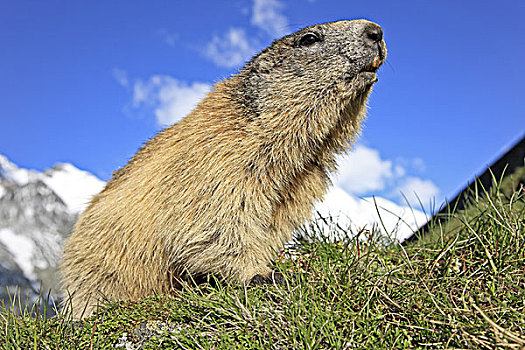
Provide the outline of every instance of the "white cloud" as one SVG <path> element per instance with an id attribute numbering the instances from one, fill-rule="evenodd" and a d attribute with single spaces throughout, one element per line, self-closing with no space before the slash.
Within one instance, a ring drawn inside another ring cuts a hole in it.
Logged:
<path id="1" fill-rule="evenodd" d="M 379 151 L 358 144 L 351 153 L 338 159 L 339 170 L 334 176 L 334 185 L 339 186 L 352 195 L 363 196 L 380 195 L 394 200 L 399 204 L 411 206 L 420 209 L 422 203 L 425 210 L 431 210 L 441 200 L 439 188 L 430 180 L 413 175 L 424 172 L 425 166 L 424 161 L 419 158 L 409 159 L 399 158 L 394 161 L 381 158 Z"/>
<path id="2" fill-rule="evenodd" d="M 417 173 L 424 173 L 426 170 L 426 166 L 423 160 L 423 159 L 417 157 L 415 158 L 410 159 L 402 158 L 398 158 L 396 159 L 396 163 L 406 169 L 409 169 Z"/>
<path id="3" fill-rule="evenodd" d="M 261 46 L 259 40 L 250 37 L 246 34 L 246 30 L 242 28 L 230 27 L 227 32 L 221 35 L 214 35 L 211 41 L 207 44 L 202 52 L 204 56 L 208 58 L 218 66 L 230 68 L 239 66 L 248 60 L 255 54 L 257 49 Z M 281 12 L 284 6 L 279 0 L 253 0 L 251 25 L 273 38 L 282 36 L 287 33 L 288 26 L 288 20 Z M 248 14 L 248 10 L 245 9 L 241 12 Z"/>
<path id="4" fill-rule="evenodd" d="M 360 195 L 374 191 L 379 191 L 384 189 L 388 180 L 394 176 L 392 161 L 380 159 L 379 151 L 359 145 L 348 155 L 340 158 L 338 162 L 339 166 L 339 171 L 335 178 L 335 183 L 343 188 L 348 192 Z M 395 170 L 396 174 L 403 173 L 404 169 L 397 165 Z"/>
<path id="5" fill-rule="evenodd" d="M 211 42 L 208 43 L 204 52 L 205 56 L 212 60 L 217 65 L 223 67 L 232 67 L 239 66 L 250 58 L 255 52 L 255 48 L 247 37 L 244 29 L 236 28 L 230 28 L 227 33 L 221 36 L 214 36 Z"/>
<path id="6" fill-rule="evenodd" d="M 407 177 L 403 184 L 396 189 L 398 201 L 407 203 L 414 208 L 420 208 L 421 204 L 426 208 L 430 207 L 433 202 L 439 194 L 440 192 L 437 186 L 430 180 L 426 180 L 415 177 Z"/>
<path id="7" fill-rule="evenodd" d="M 129 85 L 129 79 L 127 74 L 126 71 L 123 70 L 118 68 L 114 68 L 112 72 L 113 76 L 118 83 L 122 86 L 127 88 Z"/>
<path id="8" fill-rule="evenodd" d="M 164 75 L 154 75 L 145 81 L 140 79 L 136 80 L 133 85 L 133 107 L 138 108 L 143 107 L 152 108 L 158 123 L 163 126 L 169 125 L 179 121 L 185 116 L 190 113 L 193 109 L 211 88 L 209 84 L 197 82 L 189 83 L 178 80 L 170 76 Z"/>
<path id="9" fill-rule="evenodd" d="M 165 43 L 169 46 L 175 46 L 176 42 L 179 38 L 179 35 L 175 33 L 171 33 L 169 32 L 165 29 L 160 29 L 158 32 L 159 35 L 164 43 Z"/>
<path id="10" fill-rule="evenodd" d="M 284 6 L 282 3 L 277 0 L 254 0 L 253 11 L 251 20 L 251 24 L 261 29 L 271 36 L 276 37 L 280 37 L 287 33 L 288 25 L 288 20 L 281 12 Z"/>
<path id="11" fill-rule="evenodd" d="M 406 175 L 406 169 L 403 167 L 399 165 L 396 165 L 394 168 L 394 173 L 396 177 L 401 177 Z"/>
<path id="12" fill-rule="evenodd" d="M 347 233 L 349 227 L 354 234 L 363 228 L 371 230 L 374 226 L 385 234 L 402 241 L 409 236 L 419 227 L 427 221 L 427 216 L 421 211 L 410 208 L 405 205 L 400 205 L 381 197 L 377 197 L 359 198 L 346 192 L 338 186 L 333 186 L 325 196 L 322 202 L 316 203 L 314 215 L 316 225 L 319 225 L 314 232 L 319 233 L 326 237 L 331 238 L 336 240 Z"/>
<path id="13" fill-rule="evenodd" d="M 426 171 L 426 167 L 423 160 L 420 158 L 416 158 L 412 160 L 412 165 L 418 172 L 422 172 Z"/>

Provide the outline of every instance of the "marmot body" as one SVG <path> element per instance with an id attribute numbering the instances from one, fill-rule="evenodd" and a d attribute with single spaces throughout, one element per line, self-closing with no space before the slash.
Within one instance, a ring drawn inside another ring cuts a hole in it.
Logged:
<path id="1" fill-rule="evenodd" d="M 364 20 L 334 22 L 311 26 L 277 40 L 252 59 L 239 73 L 216 85 L 197 107 L 181 121 L 161 132 L 143 146 L 126 166 L 116 172 L 103 191 L 95 197 L 78 221 L 65 247 L 62 267 L 64 296 L 71 295 L 74 317 L 89 316 L 102 296 L 111 299 L 137 298 L 155 293 L 170 293 L 184 276 L 209 274 L 244 283 L 252 279 L 271 276 L 271 263 L 298 226 L 310 219 L 315 200 L 321 199 L 329 185 L 329 173 L 336 169 L 335 156 L 348 148 L 358 133 L 366 112 L 366 102 L 376 77 L 376 70 L 385 61 L 386 49 L 380 26 Z"/>

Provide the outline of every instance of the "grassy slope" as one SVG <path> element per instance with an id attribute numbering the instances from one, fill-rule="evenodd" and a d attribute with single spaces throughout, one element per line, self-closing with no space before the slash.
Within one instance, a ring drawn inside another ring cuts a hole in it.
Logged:
<path id="1" fill-rule="evenodd" d="M 397 244 L 385 245 L 373 233 L 360 240 L 350 239 L 338 244 L 317 241 L 303 243 L 293 259 L 280 259 L 276 266 L 290 276 L 284 285 L 243 288 L 233 286 L 189 288 L 174 297 L 159 296 L 137 301 L 111 303 L 96 315 L 80 323 L 69 322 L 67 316 L 43 317 L 16 316 L 5 308 L 0 314 L 0 347 L 28 349 L 71 349 L 120 347 L 133 349 L 184 348 L 192 349 L 271 348 L 337 349 L 343 348 L 517 348 L 525 346 L 525 193 L 522 187 L 504 194 L 478 195 L 468 209 L 455 215 L 455 219 L 444 227 L 436 227 L 432 233 L 419 242 L 406 247 Z"/>

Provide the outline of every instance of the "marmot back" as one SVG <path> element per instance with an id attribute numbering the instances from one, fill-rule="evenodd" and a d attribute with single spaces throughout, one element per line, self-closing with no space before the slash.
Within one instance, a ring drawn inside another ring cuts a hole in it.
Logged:
<path id="1" fill-rule="evenodd" d="M 330 22 L 311 26 L 277 40 L 257 55 L 237 74 L 217 85 L 191 113 L 178 123 L 162 131 L 142 147 L 127 165 L 117 172 L 80 217 L 65 247 L 62 267 L 64 295 L 70 295 L 74 317 L 89 316 L 103 296 L 110 299 L 127 299 L 174 291 L 181 279 L 209 274 L 243 283 L 269 278 L 272 272 L 270 264 L 297 227 L 310 219 L 314 203 L 322 198 L 329 185 L 329 173 L 336 170 L 335 157 L 349 148 L 359 131 L 366 112 L 366 102 L 373 84 L 377 81 L 376 70 L 385 61 L 386 49 L 380 26 L 365 20 Z"/>

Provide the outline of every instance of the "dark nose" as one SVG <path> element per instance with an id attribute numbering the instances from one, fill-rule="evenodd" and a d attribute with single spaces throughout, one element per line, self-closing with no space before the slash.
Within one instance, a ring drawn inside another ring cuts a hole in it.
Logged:
<path id="1" fill-rule="evenodd" d="M 380 42 L 381 41 L 383 36 L 383 32 L 381 28 L 378 25 L 371 23 L 366 26 L 365 31 L 365 35 L 366 39 L 374 43 Z"/>

